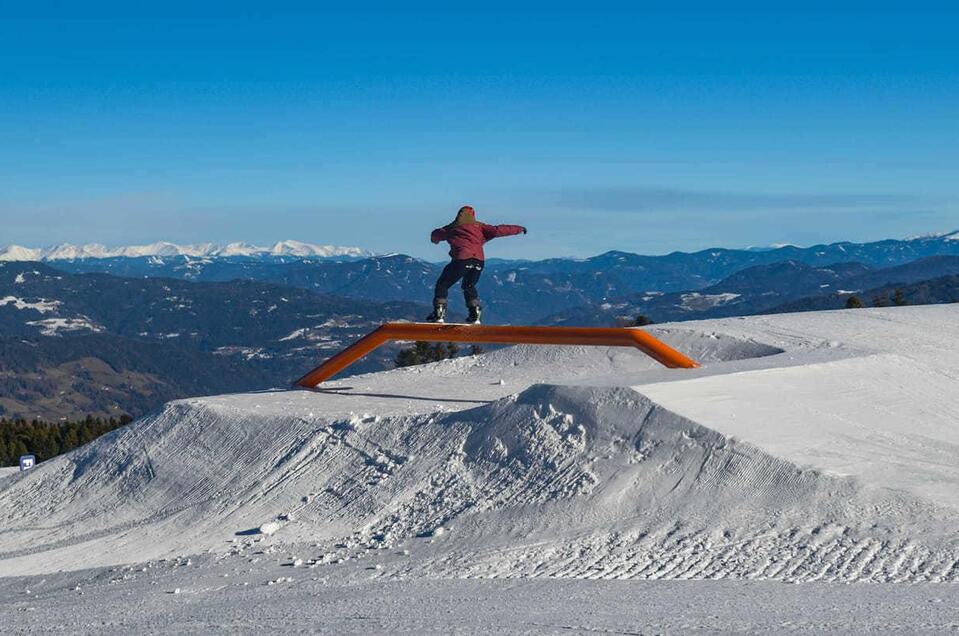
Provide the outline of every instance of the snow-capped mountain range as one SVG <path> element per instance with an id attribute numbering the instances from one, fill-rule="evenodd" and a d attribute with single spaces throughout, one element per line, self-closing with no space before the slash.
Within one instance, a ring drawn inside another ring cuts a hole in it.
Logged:
<path id="1" fill-rule="evenodd" d="M 257 246 L 246 243 L 236 242 L 221 246 L 213 243 L 182 245 L 161 241 L 145 245 L 110 247 L 97 243 L 75 245 L 67 243 L 45 248 L 34 248 L 12 245 L 0 248 L 0 261 L 47 261 L 88 259 L 186 256 L 202 258 L 275 256 L 316 257 L 322 258 L 341 257 L 366 257 L 372 254 L 362 248 L 312 244 L 293 240 L 284 240 L 269 246 Z"/>

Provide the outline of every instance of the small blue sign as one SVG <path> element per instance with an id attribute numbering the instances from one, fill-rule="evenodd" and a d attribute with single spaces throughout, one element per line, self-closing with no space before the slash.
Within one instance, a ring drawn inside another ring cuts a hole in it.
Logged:
<path id="1" fill-rule="evenodd" d="M 20 470 L 25 471 L 30 469 L 34 467 L 36 463 L 36 459 L 34 455 L 25 455 L 20 457 L 19 461 L 20 465 Z"/>

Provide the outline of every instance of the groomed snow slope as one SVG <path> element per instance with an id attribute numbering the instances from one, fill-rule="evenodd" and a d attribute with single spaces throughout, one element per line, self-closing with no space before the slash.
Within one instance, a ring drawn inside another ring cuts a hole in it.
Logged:
<path id="1" fill-rule="evenodd" d="M 283 391 L 185 400 L 23 475 L 0 477 L 0 575 L 17 575 L 125 563 L 212 551 L 221 559 L 244 558 L 267 545 L 301 544 L 319 564 L 366 557 L 385 547 L 410 549 L 410 555 L 387 564 L 386 577 L 754 578 L 780 580 L 959 581 L 959 399 L 959 306 L 940 306 L 755 317 L 656 327 L 656 334 L 705 363 L 699 371 L 665 370 L 632 349 L 516 347 L 478 357 L 334 381 L 323 392 Z"/>

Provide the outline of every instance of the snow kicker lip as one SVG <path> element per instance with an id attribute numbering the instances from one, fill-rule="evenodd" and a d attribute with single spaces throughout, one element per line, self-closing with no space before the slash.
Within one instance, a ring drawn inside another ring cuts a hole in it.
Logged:
<path id="1" fill-rule="evenodd" d="M 476 421 L 464 444 L 462 460 L 473 484 L 486 484 L 470 510 L 489 513 L 455 520 L 461 537 L 450 552 L 423 566 L 422 573 L 438 568 L 450 575 L 488 577 L 684 578 L 757 578 L 788 581 L 837 580 L 848 581 L 959 580 L 959 543 L 955 533 L 956 515 L 908 495 L 869 488 L 855 480 L 803 469 L 674 414 L 629 389 L 541 386 L 533 387 L 512 399 L 449 417 L 449 422 Z"/>

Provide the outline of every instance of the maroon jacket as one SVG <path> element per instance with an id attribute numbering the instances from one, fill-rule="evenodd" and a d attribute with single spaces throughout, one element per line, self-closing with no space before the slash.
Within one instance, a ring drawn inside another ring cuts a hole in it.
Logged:
<path id="1" fill-rule="evenodd" d="M 514 225 L 489 225 L 479 222 L 457 225 L 452 225 L 432 230 L 431 241 L 435 244 L 444 241 L 449 242 L 451 248 L 449 253 L 453 260 L 459 260 L 472 259 L 485 260 L 483 247 L 484 243 L 495 238 L 520 234 L 525 231 L 522 226 Z"/>

